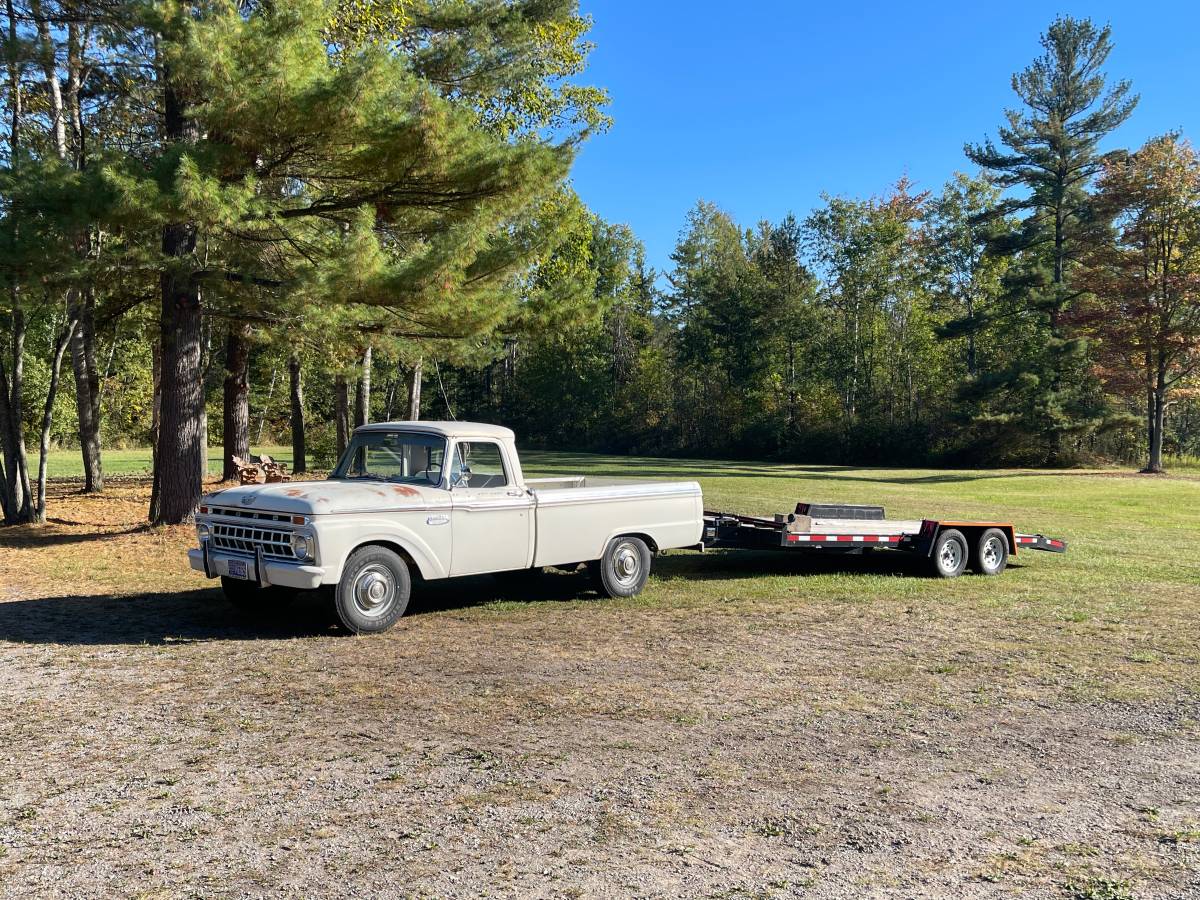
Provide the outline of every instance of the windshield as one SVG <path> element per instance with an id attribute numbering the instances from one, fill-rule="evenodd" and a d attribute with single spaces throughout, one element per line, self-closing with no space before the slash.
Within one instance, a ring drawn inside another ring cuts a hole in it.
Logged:
<path id="1" fill-rule="evenodd" d="M 404 483 L 435 485 L 441 483 L 445 446 L 445 439 L 436 435 L 402 432 L 368 432 L 355 435 L 337 466 L 330 474 L 330 479 L 368 479 Z"/>

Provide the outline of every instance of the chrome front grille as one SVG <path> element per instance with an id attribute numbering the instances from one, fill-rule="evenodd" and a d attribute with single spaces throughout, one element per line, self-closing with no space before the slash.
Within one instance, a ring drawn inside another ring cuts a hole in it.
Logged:
<path id="1" fill-rule="evenodd" d="M 263 558 L 295 560 L 290 541 L 292 531 L 248 525 L 215 522 L 211 524 L 213 549 L 253 556 L 256 548 L 261 548 Z"/>
<path id="2" fill-rule="evenodd" d="M 251 519 L 258 521 L 275 521 L 289 523 L 293 517 L 289 514 L 284 513 L 268 512 L 241 508 L 225 507 L 212 507 L 211 515 L 233 518 Z"/>

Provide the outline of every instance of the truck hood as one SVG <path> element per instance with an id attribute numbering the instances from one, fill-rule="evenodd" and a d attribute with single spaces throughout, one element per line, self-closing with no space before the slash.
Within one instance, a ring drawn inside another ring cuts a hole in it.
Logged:
<path id="1" fill-rule="evenodd" d="M 446 491 L 432 487 L 367 480 L 322 480 L 240 486 L 218 491 L 206 496 L 204 501 L 208 506 L 236 508 L 240 510 L 308 515 L 448 506 L 450 501 Z"/>

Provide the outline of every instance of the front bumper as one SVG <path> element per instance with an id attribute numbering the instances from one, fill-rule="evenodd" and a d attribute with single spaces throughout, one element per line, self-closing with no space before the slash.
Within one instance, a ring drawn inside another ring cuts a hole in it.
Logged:
<path id="1" fill-rule="evenodd" d="M 322 583 L 325 572 L 324 568 L 318 566 L 267 560 L 261 563 L 260 580 L 270 585 L 275 585 L 304 590 L 314 589 Z M 229 572 L 228 563 L 230 559 L 248 561 L 252 572 L 256 566 L 254 560 L 241 555 L 231 554 L 209 549 L 207 577 L 227 576 Z M 196 571 L 205 572 L 204 550 L 197 548 L 188 550 L 189 565 Z"/>

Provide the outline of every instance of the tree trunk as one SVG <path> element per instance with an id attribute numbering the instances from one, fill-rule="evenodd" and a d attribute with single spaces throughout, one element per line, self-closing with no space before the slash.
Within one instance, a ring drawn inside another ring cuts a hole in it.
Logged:
<path id="1" fill-rule="evenodd" d="M 23 361 L 25 324 L 20 286 L 16 272 L 9 272 L 11 347 L 12 372 L 6 371 L 0 356 L 0 444 L 3 448 L 4 464 L 4 485 L 0 493 L 4 505 L 5 522 L 10 523 L 29 522 L 32 512 L 22 419 Z M 14 173 L 19 169 L 23 107 L 23 94 L 21 86 L 22 67 L 17 54 L 10 52 L 7 56 L 9 127 L 9 163 Z M 17 17 L 12 0 L 6 0 L 9 48 L 18 46 Z M 8 236 L 15 240 L 17 233 L 16 222 L 9 221 Z"/>
<path id="2" fill-rule="evenodd" d="M 51 365 L 51 377 L 44 406 L 39 445 L 39 462 L 37 480 L 37 498 L 34 510 L 34 521 L 38 524 L 44 524 L 46 520 L 46 488 L 48 457 L 54 404 L 59 387 L 61 367 L 64 356 L 77 328 L 77 320 L 69 314 L 68 321 L 63 331 L 56 340 Z"/>
<path id="3" fill-rule="evenodd" d="M 413 367 L 411 379 L 409 413 L 409 421 L 420 421 L 421 403 L 423 358 L 418 358 Z"/>
<path id="4" fill-rule="evenodd" d="M 292 472 L 298 474 L 306 472 L 305 422 L 301 365 L 298 357 L 294 352 L 289 359 L 291 431 L 293 458 Z"/>
<path id="5" fill-rule="evenodd" d="M 349 404 L 347 379 L 344 374 L 335 375 L 334 408 L 336 435 L 336 455 L 340 459 L 346 448 L 348 442 L 349 424 Z"/>
<path id="6" fill-rule="evenodd" d="M 1150 423 L 1148 465 L 1143 471 L 1150 473 L 1160 473 L 1164 471 L 1162 458 L 1166 400 L 1166 390 L 1158 389 L 1152 393 L 1150 400 Z"/>
<path id="7" fill-rule="evenodd" d="M 245 458 L 250 455 L 249 428 L 249 383 L 248 379 L 250 348 L 250 325 L 235 322 L 230 325 L 226 343 L 223 403 L 223 432 L 224 438 L 222 476 L 222 481 L 235 480 L 238 475 L 237 467 L 233 462 L 233 456 Z"/>
<path id="8" fill-rule="evenodd" d="M 100 378 L 96 363 L 94 314 L 95 306 L 94 289 L 89 285 L 77 297 L 77 324 L 70 343 L 71 359 L 76 392 L 78 434 L 85 478 L 84 493 L 96 493 L 103 491 L 103 478 L 100 427 L 101 414 L 100 399 Z"/>
<path id="9" fill-rule="evenodd" d="M 189 222 L 175 222 L 162 227 L 162 252 L 168 263 L 161 276 L 161 413 L 155 467 L 155 496 L 157 503 L 151 517 L 154 524 L 175 524 L 192 521 L 202 493 L 202 474 L 200 464 L 200 420 L 203 401 L 201 358 L 201 294 L 198 277 L 190 268 L 197 240 L 196 226 Z M 185 114 L 185 104 L 167 66 L 164 71 L 165 133 L 168 143 L 193 144 L 200 136 L 195 121 Z"/>
<path id="10" fill-rule="evenodd" d="M 385 396 L 384 411 L 384 421 L 393 421 L 394 404 L 396 393 L 396 378 L 389 378 L 387 391 Z"/>
<path id="11" fill-rule="evenodd" d="M 372 365 L 372 349 L 369 345 L 363 353 L 360 376 L 357 383 L 355 401 L 355 427 L 367 424 L 370 420 L 371 369 Z"/>
<path id="12" fill-rule="evenodd" d="M 150 506 L 150 520 L 156 520 L 158 515 L 159 483 L 157 475 L 158 469 L 158 454 L 159 436 L 161 428 L 162 388 L 162 367 L 161 338 L 155 338 L 152 347 L 152 414 L 150 431 L 151 469 L 153 473 Z"/>

